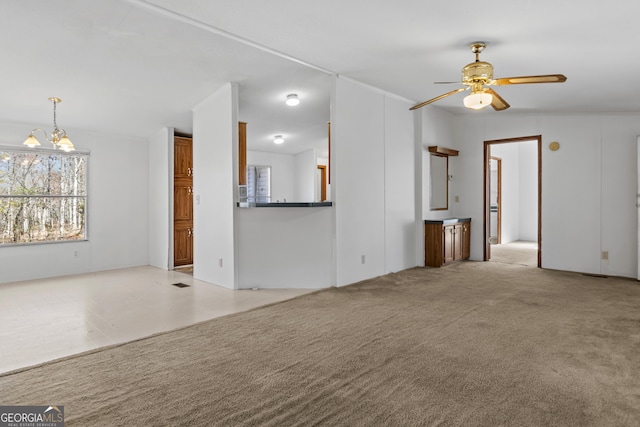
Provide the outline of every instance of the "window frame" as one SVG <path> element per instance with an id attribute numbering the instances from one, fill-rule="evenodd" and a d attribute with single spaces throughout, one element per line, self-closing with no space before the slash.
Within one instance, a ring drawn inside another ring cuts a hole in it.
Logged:
<path id="1" fill-rule="evenodd" d="M 89 219 L 90 191 L 90 151 L 86 150 L 76 150 L 68 152 L 54 149 L 37 147 L 33 148 L 13 145 L 0 145 L 0 152 L 19 153 L 33 153 L 47 155 L 75 156 L 80 155 L 85 157 L 85 196 L 45 195 L 35 195 L 31 196 L 23 195 L 0 195 L 0 199 L 9 199 L 13 197 L 38 199 L 43 198 L 83 198 L 85 202 L 84 207 L 84 237 L 80 239 L 69 239 L 11 243 L 0 243 L 0 248 L 5 247 L 36 246 L 43 245 L 88 242 L 89 238 L 90 223 Z"/>

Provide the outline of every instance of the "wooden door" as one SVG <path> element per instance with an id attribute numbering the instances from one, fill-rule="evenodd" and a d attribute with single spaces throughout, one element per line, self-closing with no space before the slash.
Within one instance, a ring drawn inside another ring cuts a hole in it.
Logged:
<path id="1" fill-rule="evenodd" d="M 192 139 L 184 137 L 175 137 L 174 142 L 174 267 L 193 264 L 193 175 L 192 152 Z"/>
<path id="2" fill-rule="evenodd" d="M 443 263 L 447 263 L 454 260 L 454 235 L 455 231 L 454 226 L 443 226 L 442 231 L 443 229 L 443 236 L 442 243 L 444 246 L 443 250 L 444 256 Z"/>

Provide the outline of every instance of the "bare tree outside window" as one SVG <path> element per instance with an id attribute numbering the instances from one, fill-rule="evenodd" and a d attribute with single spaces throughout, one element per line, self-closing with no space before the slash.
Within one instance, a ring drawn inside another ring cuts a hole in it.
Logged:
<path id="1" fill-rule="evenodd" d="M 79 240 L 86 240 L 87 172 L 88 155 L 76 152 L 68 153 L 50 150 L 28 150 L 0 148 L 0 245 L 36 243 Z"/>

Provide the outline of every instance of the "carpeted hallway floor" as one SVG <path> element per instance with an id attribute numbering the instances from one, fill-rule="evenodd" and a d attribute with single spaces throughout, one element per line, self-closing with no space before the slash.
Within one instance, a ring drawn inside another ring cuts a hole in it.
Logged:
<path id="1" fill-rule="evenodd" d="M 520 264 L 520 265 L 536 267 L 537 265 L 537 242 L 523 241 L 516 241 L 503 244 L 492 244 L 490 261 L 508 264 Z"/>

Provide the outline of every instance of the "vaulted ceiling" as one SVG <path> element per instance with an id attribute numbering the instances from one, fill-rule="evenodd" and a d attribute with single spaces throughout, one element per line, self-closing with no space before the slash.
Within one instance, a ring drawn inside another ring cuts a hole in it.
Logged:
<path id="1" fill-rule="evenodd" d="M 418 103 L 458 87 L 435 85 L 434 81 L 459 81 L 461 68 L 474 59 L 467 45 L 480 39 L 489 45 L 480 58 L 493 64 L 496 77 L 561 73 L 569 78 L 564 84 L 502 86 L 496 89 L 512 106 L 508 111 L 471 111 L 462 107 L 462 94 L 455 95 L 424 108 L 442 108 L 457 114 L 567 113 L 640 113 L 640 90 L 633 79 L 637 71 L 639 3 L 626 0 L 568 2 L 544 0 L 497 0 L 484 4 L 476 1 L 432 2 L 421 0 L 387 0 L 305 2 L 297 0 L 246 1 L 228 0 L 113 0 L 100 2 L 81 0 L 3 0 L 0 21 L 2 56 L 0 120 L 44 124 L 51 123 L 50 95 L 63 99 L 58 109 L 58 123 L 64 127 L 146 137 L 165 126 L 175 127 L 179 132 L 191 133 L 191 109 L 226 82 L 238 82 L 240 97 L 240 119 L 248 121 L 256 149 L 272 149 L 270 138 L 277 133 L 290 137 L 280 150 L 292 153 L 323 142 L 329 113 L 330 74 L 338 73 Z M 295 91 L 303 102 L 294 109 L 284 106 L 285 95 Z"/>

